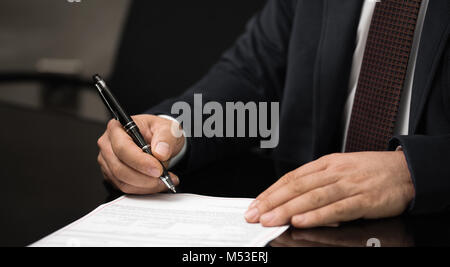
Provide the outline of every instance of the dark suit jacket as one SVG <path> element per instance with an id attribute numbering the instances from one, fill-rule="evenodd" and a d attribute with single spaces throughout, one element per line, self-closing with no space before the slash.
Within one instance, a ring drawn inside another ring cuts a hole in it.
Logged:
<path id="1" fill-rule="evenodd" d="M 363 1 L 359 0 L 270 0 L 262 11 L 251 19 L 245 32 L 203 79 L 181 96 L 168 100 L 148 112 L 170 114 L 172 102 L 179 101 L 193 103 L 193 93 L 203 93 L 203 101 L 217 101 L 223 103 L 229 101 L 280 101 L 280 145 L 269 153 L 278 165 L 279 176 L 304 164 L 327 154 L 339 152 L 342 144 L 343 109 L 349 92 L 349 78 L 356 37 Z M 416 196 L 410 211 L 414 213 L 442 212 L 450 208 L 450 45 L 448 41 L 450 20 L 450 0 L 432 0 L 429 4 L 420 46 L 414 80 L 410 120 L 409 136 L 395 136 L 390 142 L 390 150 L 402 144 L 416 190 Z M 259 145 L 254 139 L 200 138 L 188 138 L 189 150 L 183 164 L 183 171 L 195 170 L 228 154 Z"/>

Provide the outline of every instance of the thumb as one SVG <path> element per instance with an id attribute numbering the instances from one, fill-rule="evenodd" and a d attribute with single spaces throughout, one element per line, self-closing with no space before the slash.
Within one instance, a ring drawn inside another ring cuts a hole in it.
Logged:
<path id="1" fill-rule="evenodd" d="M 184 138 L 178 138 L 173 135 L 171 131 L 171 121 L 166 121 L 156 128 L 156 129 L 153 133 L 152 142 L 151 140 L 152 153 L 157 159 L 163 162 L 168 160 L 173 157 L 175 153 L 178 153 L 184 142 Z"/>

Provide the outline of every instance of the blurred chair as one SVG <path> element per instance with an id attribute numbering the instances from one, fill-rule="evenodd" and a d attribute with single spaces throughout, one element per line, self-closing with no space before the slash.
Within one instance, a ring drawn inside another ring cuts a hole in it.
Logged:
<path id="1" fill-rule="evenodd" d="M 54 109 L 61 111 L 66 111 L 72 113 L 76 112 L 79 104 L 78 100 L 79 90 L 83 88 L 87 88 L 88 86 L 92 86 L 92 82 L 82 78 L 78 73 L 42 72 L 37 71 L 35 72 L 0 72 L 0 84 L 11 83 L 36 83 L 40 88 L 40 104 L 43 108 Z"/>

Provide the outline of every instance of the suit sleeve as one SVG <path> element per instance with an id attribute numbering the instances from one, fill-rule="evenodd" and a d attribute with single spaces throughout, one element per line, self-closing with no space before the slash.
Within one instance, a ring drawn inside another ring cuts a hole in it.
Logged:
<path id="1" fill-rule="evenodd" d="M 173 103 L 180 101 L 188 103 L 193 111 L 194 107 L 194 94 L 201 94 L 203 103 L 211 101 L 219 102 L 225 108 L 225 102 L 265 102 L 278 101 L 280 93 L 283 87 L 287 60 L 287 53 L 296 1 L 290 0 L 269 0 L 263 9 L 248 22 L 245 32 L 241 35 L 233 46 L 223 54 L 221 58 L 201 80 L 179 97 L 169 99 L 148 111 L 149 114 L 163 114 L 177 117 L 178 115 L 170 114 Z M 225 156 L 250 148 L 258 143 L 258 138 L 223 138 L 187 137 L 188 146 L 186 157 L 177 166 L 178 172 L 190 171 L 198 169 Z M 192 115 L 192 125 L 194 125 L 193 113 Z M 224 122 L 224 133 L 226 127 Z"/>
<path id="2" fill-rule="evenodd" d="M 444 212 L 449 210 L 450 206 L 450 134 L 443 136 L 397 136 L 391 140 L 391 149 L 401 145 L 404 152 L 415 188 L 416 194 L 415 198 L 410 206 L 409 213 L 414 214 L 427 214 Z"/>

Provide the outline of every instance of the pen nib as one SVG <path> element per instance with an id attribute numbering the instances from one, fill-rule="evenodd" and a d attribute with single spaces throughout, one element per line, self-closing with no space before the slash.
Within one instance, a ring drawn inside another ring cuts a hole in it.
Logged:
<path id="1" fill-rule="evenodd" d="M 162 181 L 166 186 L 172 193 L 176 193 L 176 190 L 174 185 L 169 175 L 163 175 L 165 176 L 161 176 L 160 178 Z"/>

